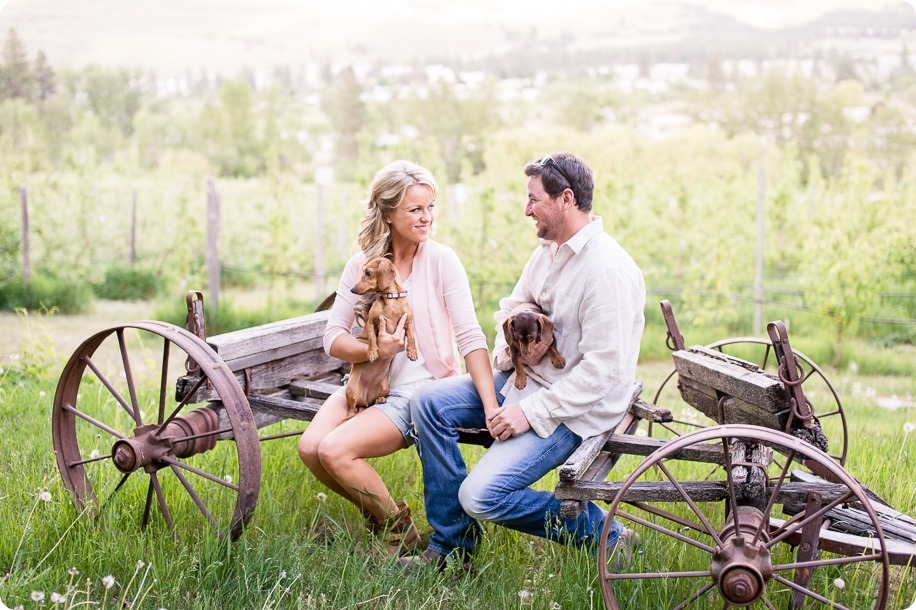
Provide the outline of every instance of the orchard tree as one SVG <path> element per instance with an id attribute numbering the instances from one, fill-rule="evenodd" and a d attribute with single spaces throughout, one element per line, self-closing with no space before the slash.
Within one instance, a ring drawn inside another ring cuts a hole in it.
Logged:
<path id="1" fill-rule="evenodd" d="M 34 63 L 34 72 L 37 85 L 37 96 L 39 100 L 44 101 L 54 94 L 56 87 L 54 80 L 55 74 L 44 53 L 39 50 Z"/>
<path id="2" fill-rule="evenodd" d="M 367 123 L 368 114 L 365 103 L 360 99 L 363 89 L 351 67 L 347 67 L 339 73 L 332 84 L 322 96 L 322 109 L 328 117 L 336 134 L 338 167 L 340 178 L 345 181 L 351 178 L 358 164 L 359 148 L 359 135 Z"/>
<path id="3" fill-rule="evenodd" d="M 35 81 L 25 47 L 15 30 L 10 28 L 3 46 L 2 57 L 3 61 L 0 84 L 0 99 L 24 99 L 31 102 L 35 97 Z"/>

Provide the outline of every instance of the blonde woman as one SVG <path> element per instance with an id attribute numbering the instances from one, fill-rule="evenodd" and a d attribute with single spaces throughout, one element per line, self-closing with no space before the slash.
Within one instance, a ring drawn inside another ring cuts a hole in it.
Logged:
<path id="1" fill-rule="evenodd" d="M 358 239 L 360 252 L 350 259 L 343 271 L 324 337 L 324 349 L 329 355 L 353 363 L 367 361 L 367 344 L 355 338 L 350 332 L 355 320 L 354 305 L 359 297 L 349 290 L 357 282 L 363 262 L 382 255 L 393 261 L 404 283 L 413 312 L 419 356 L 415 362 L 405 356 L 403 324 L 390 333 L 381 330 L 379 340 L 380 357 L 394 356 L 390 376 L 391 389 L 386 403 L 371 406 L 347 421 L 347 401 L 341 391 L 328 398 L 298 442 L 299 457 L 320 482 L 361 509 L 371 531 L 383 534 L 387 552 L 393 556 L 415 550 L 421 540 L 405 501 L 394 501 L 380 476 L 366 459 L 389 455 L 416 442 L 410 417 L 409 399 L 414 392 L 430 381 L 460 374 L 459 353 L 485 406 L 496 409 L 497 402 L 486 339 L 477 320 L 465 270 L 453 250 L 431 240 L 436 214 L 437 184 L 428 170 L 415 163 L 402 160 L 390 163 L 377 172 L 371 184 Z"/>

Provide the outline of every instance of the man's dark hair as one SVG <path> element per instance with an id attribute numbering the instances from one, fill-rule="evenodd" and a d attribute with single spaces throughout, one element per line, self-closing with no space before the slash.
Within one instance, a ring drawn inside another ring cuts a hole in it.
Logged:
<path id="1" fill-rule="evenodd" d="M 564 152 L 548 154 L 536 161 L 530 163 L 523 169 L 526 176 L 540 176 L 546 192 L 552 198 L 556 198 L 568 187 L 574 195 L 577 208 L 586 212 L 591 211 L 594 186 L 592 170 L 584 161 L 572 153 Z"/>

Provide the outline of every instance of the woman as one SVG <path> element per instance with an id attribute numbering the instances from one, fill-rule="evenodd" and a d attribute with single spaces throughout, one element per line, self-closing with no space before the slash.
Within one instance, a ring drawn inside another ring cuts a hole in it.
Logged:
<path id="1" fill-rule="evenodd" d="M 361 252 L 351 258 L 343 271 L 324 337 L 324 349 L 329 355 L 353 363 L 367 361 L 367 344 L 354 337 L 350 332 L 355 320 L 354 305 L 359 297 L 351 293 L 365 261 L 384 255 L 394 262 L 403 280 L 414 315 L 414 324 L 419 355 L 415 362 L 405 357 L 403 321 L 393 332 L 379 331 L 379 358 L 394 356 L 389 379 L 391 387 L 387 402 L 369 407 L 347 421 L 347 400 L 342 391 L 329 396 L 297 444 L 300 457 L 317 479 L 361 509 L 372 532 L 384 532 L 387 553 L 393 555 L 413 551 L 421 541 L 406 503 L 393 500 L 380 476 L 366 460 L 391 454 L 414 443 L 409 407 L 410 394 L 429 381 L 459 374 L 459 351 L 485 406 L 496 408 L 497 402 L 486 339 L 477 321 L 466 273 L 453 250 L 430 240 L 435 218 L 436 183 L 428 170 L 414 163 L 402 160 L 389 163 L 377 173 L 372 182 L 358 240 Z"/>

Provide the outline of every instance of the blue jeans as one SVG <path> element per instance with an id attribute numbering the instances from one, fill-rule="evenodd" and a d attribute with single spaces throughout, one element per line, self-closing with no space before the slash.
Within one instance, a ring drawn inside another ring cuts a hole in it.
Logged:
<path id="1" fill-rule="evenodd" d="M 466 375 L 428 383 L 411 398 L 411 414 L 419 439 L 417 446 L 423 467 L 424 489 L 427 520 L 434 530 L 430 538 L 429 549 L 446 555 L 458 547 L 472 553 L 480 538 L 480 526 L 476 520 L 491 521 L 522 532 L 556 541 L 586 546 L 597 540 L 607 512 L 590 501 L 577 519 L 563 519 L 559 512 L 561 501 L 551 493 L 527 488 L 564 462 L 580 444 L 581 438 L 562 424 L 547 438 L 541 438 L 533 430 L 505 441 L 495 441 L 469 476 L 459 446 L 456 428 L 486 428 L 482 403 L 470 377 Z M 503 397 L 499 392 L 509 374 L 494 371 L 497 398 L 502 406 Z M 616 520 L 609 536 L 609 545 L 613 544 L 624 528 Z"/>

